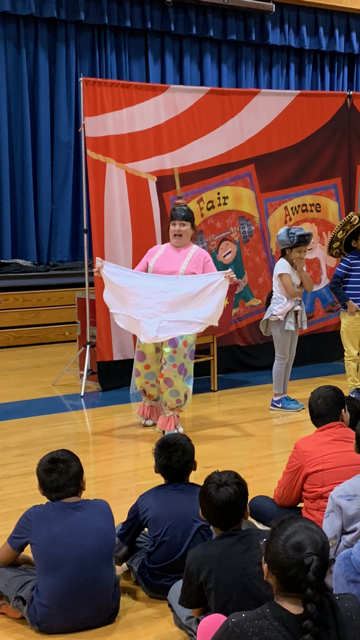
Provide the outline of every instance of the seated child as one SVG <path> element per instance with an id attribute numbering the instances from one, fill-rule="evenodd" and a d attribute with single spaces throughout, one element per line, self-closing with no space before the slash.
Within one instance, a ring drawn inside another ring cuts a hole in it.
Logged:
<path id="1" fill-rule="evenodd" d="M 360 540 L 358 540 L 354 546 L 355 547 L 346 550 L 337 557 L 335 563 L 333 571 L 333 588 L 334 594 L 345 593 L 353 594 L 360 602 Z"/>
<path id="2" fill-rule="evenodd" d="M 91 500 L 81 499 L 85 488 L 84 470 L 78 456 L 68 450 L 62 449 L 47 454 L 39 462 L 36 470 L 40 494 L 47 498 L 49 502 L 31 507 L 22 515 L 8 539 L 0 549 L 0 591 L 3 597 L 0 606 L 0 612 L 15 618 L 25 617 L 33 628 L 48 634 L 72 633 L 107 625 L 114 621 L 119 611 L 120 593 L 113 562 L 115 528 L 113 515 L 108 503 L 100 499 Z M 30 543 L 34 560 L 22 553 Z"/>
<path id="3" fill-rule="evenodd" d="M 159 439 L 154 450 L 155 472 L 163 477 L 164 483 L 142 494 L 130 509 L 126 521 L 117 527 L 115 556 L 115 560 L 118 565 L 126 562 L 134 578 L 149 597 L 165 600 L 171 586 L 182 577 L 188 552 L 201 543 L 210 539 L 213 535 L 209 525 L 200 518 L 198 497 L 200 486 L 189 481 L 191 473 L 196 470 L 195 450 L 190 438 L 183 434 L 171 433 Z"/>
<path id="4" fill-rule="evenodd" d="M 315 521 L 321 528 L 330 492 L 338 485 L 360 472 L 360 460 L 353 451 L 354 435 L 349 428 L 349 415 L 344 394 L 340 388 L 330 385 L 317 387 L 311 394 L 308 403 L 310 418 L 315 428 L 314 433 L 304 437 L 296 442 L 285 469 L 272 498 L 267 496 L 256 496 L 250 502 L 250 515 L 254 520 L 267 526 L 271 526 L 278 520 L 288 515 L 301 515 Z M 297 506 L 303 501 L 303 509 Z"/>
<path id="5" fill-rule="evenodd" d="M 248 520 L 248 488 L 244 479 L 234 471 L 215 471 L 207 477 L 200 491 L 199 498 L 201 514 L 213 528 L 216 537 L 192 550 L 188 555 L 183 580 L 173 586 L 169 593 L 168 602 L 173 614 L 175 624 L 186 632 L 190 638 L 195 639 L 199 619 L 209 613 L 216 613 L 228 616 L 235 611 L 254 609 L 273 599 L 271 587 L 263 581 L 261 543 L 265 537 L 264 531 L 254 528 L 242 528 L 244 520 Z"/>
<path id="6" fill-rule="evenodd" d="M 355 597 L 350 594 L 335 596 L 327 590 L 325 579 L 329 564 L 329 545 L 326 537 L 320 527 L 310 520 L 293 516 L 280 520 L 271 530 L 264 549 L 263 567 L 265 580 L 273 586 L 275 600 L 253 611 L 234 613 L 223 622 L 219 616 L 215 619 L 211 616 L 200 623 L 197 640 L 355 640 L 359 639 L 360 619 L 360 606 Z"/>
<path id="7" fill-rule="evenodd" d="M 336 487 L 330 494 L 323 522 L 323 529 L 329 539 L 330 549 L 330 560 L 334 559 L 345 550 L 353 547 L 360 538 L 360 474 L 359 474 L 346 481 Z M 355 439 L 354 448 L 356 453 L 360 455 L 360 422 L 355 429 Z"/>
<path id="8" fill-rule="evenodd" d="M 352 396 L 348 395 L 346 398 L 346 405 L 350 416 L 349 425 L 347 426 L 354 432 L 357 425 L 360 421 L 360 400 Z"/>

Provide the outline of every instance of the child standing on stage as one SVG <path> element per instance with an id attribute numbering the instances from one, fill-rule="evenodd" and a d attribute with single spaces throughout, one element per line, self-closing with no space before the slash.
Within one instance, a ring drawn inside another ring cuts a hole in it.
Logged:
<path id="1" fill-rule="evenodd" d="M 351 213 L 342 220 L 335 229 L 330 238 L 327 250 L 328 254 L 334 258 L 342 258 L 330 282 L 330 289 L 341 305 L 341 337 L 345 354 L 345 368 L 351 396 L 360 400 L 360 374 L 359 370 L 360 360 L 360 238 L 360 213 Z"/>
<path id="2" fill-rule="evenodd" d="M 305 405 L 291 398 L 287 394 L 288 385 L 297 347 L 299 329 L 307 329 L 307 323 L 305 310 L 301 297 L 304 290 L 311 292 L 313 288 L 313 282 L 305 270 L 305 260 L 307 248 L 312 238 L 312 233 L 303 229 L 302 227 L 295 226 L 282 228 L 277 235 L 277 241 L 281 254 L 273 273 L 273 286 L 272 291 L 268 298 L 268 307 L 260 326 L 262 333 L 267 336 L 272 335 L 275 349 L 275 360 L 273 368 L 273 396 L 270 406 L 271 410 L 294 412 L 304 409 Z"/>

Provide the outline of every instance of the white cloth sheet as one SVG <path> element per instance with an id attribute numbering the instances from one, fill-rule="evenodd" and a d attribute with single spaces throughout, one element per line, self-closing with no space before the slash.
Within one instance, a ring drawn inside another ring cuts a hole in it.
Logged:
<path id="1" fill-rule="evenodd" d="M 104 300 L 118 325 L 136 335 L 142 342 L 149 343 L 161 342 L 180 335 L 200 333 L 210 325 L 217 325 L 223 311 L 229 282 L 222 272 L 201 275 L 181 276 L 168 276 L 137 272 L 103 261 L 102 273 L 105 286 Z"/>

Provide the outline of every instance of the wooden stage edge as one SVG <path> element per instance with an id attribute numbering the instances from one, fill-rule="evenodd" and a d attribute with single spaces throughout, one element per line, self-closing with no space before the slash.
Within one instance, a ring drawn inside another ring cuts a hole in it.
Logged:
<path id="1" fill-rule="evenodd" d="M 87 481 L 86 498 L 102 497 L 110 503 L 117 523 L 125 519 L 128 509 L 140 494 L 160 482 L 153 472 L 152 450 L 158 437 L 154 429 L 141 429 L 131 405 L 116 406 L 1 422 L 2 450 L 0 471 L 1 493 L 0 544 L 6 539 L 20 515 L 32 505 L 43 501 L 37 491 L 35 469 L 38 459 L 50 450 L 65 447 L 73 450 L 79 455 L 84 465 Z M 196 448 L 198 470 L 191 479 L 200 484 L 213 469 L 235 469 L 247 480 L 251 496 L 261 493 L 271 494 L 282 471 L 295 441 L 313 430 L 306 410 L 292 415 L 269 412 L 271 386 L 266 385 L 195 395 L 182 421 L 185 431 L 192 439 Z M 79 392 L 79 385 L 75 377 L 65 375 L 54 389 L 50 383 L 75 353 L 76 345 L 72 344 L 44 346 L 1 350 L 0 403 Z M 66 637 L 70 639 L 96 640 L 110 637 L 116 640 L 186 640 L 186 636 L 175 628 L 166 603 L 148 599 L 132 582 L 121 580 L 122 597 L 120 615 L 112 626 Z M 290 395 L 306 402 L 312 389 L 322 384 L 337 384 L 346 392 L 345 376 L 340 375 L 299 381 L 290 384 Z M 0 632 L 2 640 L 25 640 L 38 637 L 23 621 L 8 620 L 5 616 L 0 616 Z"/>

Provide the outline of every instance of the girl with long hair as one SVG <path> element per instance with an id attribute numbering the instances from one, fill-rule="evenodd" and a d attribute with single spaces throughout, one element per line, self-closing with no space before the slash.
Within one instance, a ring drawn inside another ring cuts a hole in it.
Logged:
<path id="1" fill-rule="evenodd" d="M 210 616 L 199 624 L 197 640 L 265 640 L 360 640 L 360 605 L 354 595 L 334 595 L 329 592 L 325 583 L 325 579 L 329 565 L 329 542 L 321 528 L 312 521 L 298 516 L 291 516 L 280 521 L 272 527 L 268 538 L 263 544 L 263 564 L 264 578 L 273 588 L 274 600 L 253 611 L 235 613 L 226 619 L 219 629 L 220 617 L 212 621 Z"/>

